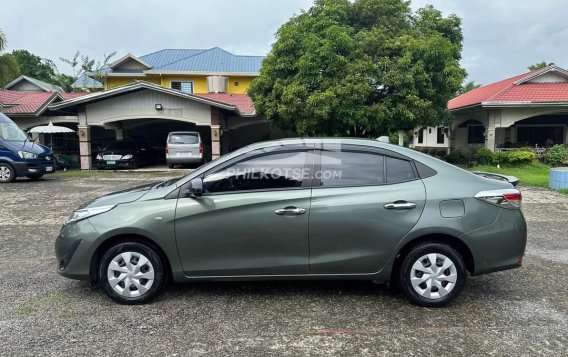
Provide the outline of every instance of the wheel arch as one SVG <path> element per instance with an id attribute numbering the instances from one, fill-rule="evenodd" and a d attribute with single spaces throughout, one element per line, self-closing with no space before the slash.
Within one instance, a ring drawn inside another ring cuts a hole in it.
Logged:
<path id="1" fill-rule="evenodd" d="M 109 237 L 96 248 L 91 258 L 89 273 L 90 281 L 94 284 L 98 284 L 100 276 L 98 276 L 100 260 L 107 251 L 114 246 L 121 243 L 134 242 L 146 245 L 153 249 L 157 252 L 165 266 L 167 273 L 168 280 L 172 280 L 172 267 L 167 255 L 162 247 L 151 239 L 141 234 L 132 234 L 119 234 Z"/>
<path id="2" fill-rule="evenodd" d="M 391 272 L 391 282 L 396 280 L 392 278 L 398 276 L 403 259 L 415 246 L 425 243 L 439 243 L 448 245 L 457 251 L 461 255 L 464 260 L 466 267 L 470 274 L 474 274 L 475 268 L 475 264 L 472 252 L 465 242 L 454 236 L 447 234 L 427 234 L 415 238 L 403 245 L 398 251 L 395 258 Z"/>

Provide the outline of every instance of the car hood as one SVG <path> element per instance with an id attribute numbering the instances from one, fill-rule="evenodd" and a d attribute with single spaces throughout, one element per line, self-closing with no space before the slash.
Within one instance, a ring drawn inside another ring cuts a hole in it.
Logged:
<path id="1" fill-rule="evenodd" d="M 52 155 L 53 153 L 51 149 L 36 142 L 36 143 L 29 141 L 6 141 L 2 142 L 4 146 L 10 150 L 15 151 L 23 151 L 30 152 L 37 155 L 41 155 L 45 154 L 48 155 Z"/>
<path id="2" fill-rule="evenodd" d="M 121 155 L 134 154 L 138 151 L 135 149 L 111 149 L 107 150 L 101 151 L 98 153 L 101 155 Z"/>
<path id="3" fill-rule="evenodd" d="M 125 190 L 114 192 L 100 197 L 92 201 L 86 203 L 78 209 L 99 207 L 103 206 L 114 205 L 133 202 L 138 200 L 148 193 L 158 182 L 151 183 L 135 187 Z"/>

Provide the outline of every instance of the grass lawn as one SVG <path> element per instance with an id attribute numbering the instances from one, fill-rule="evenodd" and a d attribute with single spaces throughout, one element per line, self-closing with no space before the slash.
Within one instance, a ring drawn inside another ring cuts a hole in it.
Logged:
<path id="1" fill-rule="evenodd" d="M 481 165 L 470 168 L 467 170 L 474 171 L 483 171 L 515 176 L 520 179 L 520 184 L 524 185 L 548 188 L 549 178 L 549 166 L 543 164 L 535 163 L 536 164 L 514 167 L 504 167 L 498 168 L 494 166 Z"/>

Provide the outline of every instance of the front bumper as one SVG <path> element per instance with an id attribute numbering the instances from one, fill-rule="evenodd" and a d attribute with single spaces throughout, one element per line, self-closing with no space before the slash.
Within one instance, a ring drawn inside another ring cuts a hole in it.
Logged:
<path id="1" fill-rule="evenodd" d="M 61 275 L 71 279 L 88 280 L 89 276 L 91 259 L 94 252 L 94 243 L 99 235 L 87 218 L 75 223 L 63 226 L 55 242 L 55 253 L 57 261 L 57 272 Z"/>
<path id="2" fill-rule="evenodd" d="M 16 173 L 16 177 L 21 177 L 29 175 L 41 175 L 54 173 L 56 170 L 56 166 L 54 161 L 47 161 L 31 160 L 29 161 L 22 161 L 13 163 Z"/>
<path id="3" fill-rule="evenodd" d="M 134 160 L 130 159 L 131 160 L 115 160 L 115 164 L 108 164 L 106 160 L 97 160 L 95 161 L 95 165 L 99 170 L 110 169 L 132 169 L 136 168 L 136 164 Z"/>

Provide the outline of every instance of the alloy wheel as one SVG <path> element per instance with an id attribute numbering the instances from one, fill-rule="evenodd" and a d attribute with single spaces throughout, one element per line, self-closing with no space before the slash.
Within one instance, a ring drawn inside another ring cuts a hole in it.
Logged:
<path id="1" fill-rule="evenodd" d="M 131 251 L 132 252 L 124 252 L 119 254 L 114 257 L 108 266 L 107 273 L 107 279 L 110 286 L 115 292 L 124 297 L 139 297 L 145 294 L 152 286 L 154 282 L 155 275 L 153 266 L 149 259 L 140 253 Z"/>
<path id="2" fill-rule="evenodd" d="M 10 178 L 12 174 L 11 170 L 9 167 L 5 166 L 0 166 L 0 181 L 8 181 Z"/>
<path id="3" fill-rule="evenodd" d="M 430 253 L 422 256 L 413 263 L 410 274 L 410 281 L 413 288 L 419 295 L 425 298 L 433 300 L 442 298 L 451 292 L 454 288 L 458 278 L 456 266 L 452 260 L 443 254 L 437 253 Z"/>

